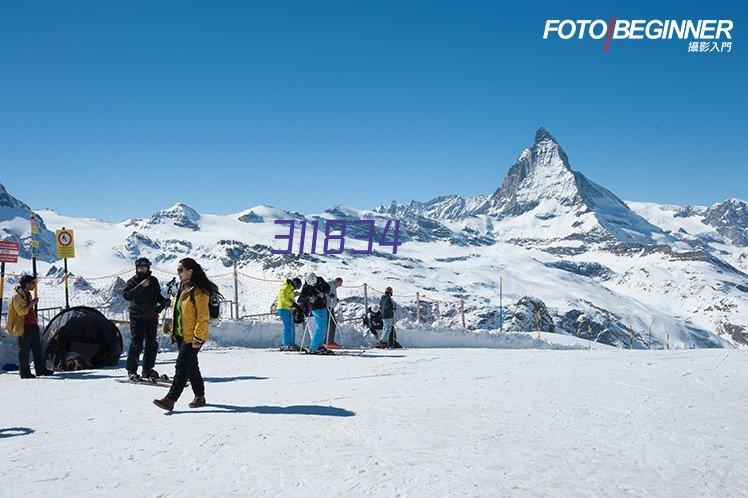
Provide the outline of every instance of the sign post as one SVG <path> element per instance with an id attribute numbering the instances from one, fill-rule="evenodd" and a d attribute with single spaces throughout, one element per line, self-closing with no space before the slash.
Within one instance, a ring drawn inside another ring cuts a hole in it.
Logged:
<path id="1" fill-rule="evenodd" d="M 73 230 L 67 229 L 64 226 L 61 230 L 57 230 L 55 234 L 57 257 L 64 260 L 64 277 L 65 299 L 65 304 L 66 308 L 69 308 L 69 294 L 68 271 L 68 258 L 75 258 L 74 237 Z"/>
<path id="2" fill-rule="evenodd" d="M 30 214 L 31 232 L 31 241 L 32 269 L 32 273 L 35 280 L 37 277 L 37 254 L 39 246 L 39 242 L 37 238 L 37 234 L 39 233 L 40 227 L 39 221 L 35 213 L 31 212 Z M 34 291 L 34 298 L 38 298 L 38 286 L 35 286 Z"/>
<path id="3" fill-rule="evenodd" d="M 17 242 L 5 241 L 0 241 L 0 317 L 2 316 L 5 279 L 5 263 L 17 263 L 19 251 L 19 245 Z"/>

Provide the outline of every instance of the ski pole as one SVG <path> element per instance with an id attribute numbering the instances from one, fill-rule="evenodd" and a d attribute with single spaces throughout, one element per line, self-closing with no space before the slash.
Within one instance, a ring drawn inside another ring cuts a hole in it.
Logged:
<path id="1" fill-rule="evenodd" d="M 300 353 L 303 353 L 303 345 L 306 337 L 307 331 L 307 320 L 305 320 L 304 323 L 304 329 L 301 343 L 300 348 Z"/>

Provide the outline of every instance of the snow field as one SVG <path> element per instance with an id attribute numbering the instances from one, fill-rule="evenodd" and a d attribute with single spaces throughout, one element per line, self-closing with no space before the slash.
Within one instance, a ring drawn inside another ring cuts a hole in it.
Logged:
<path id="1" fill-rule="evenodd" d="M 96 496 L 203 496 L 240 495 L 325 496 L 346 494 L 387 496 L 502 495 L 598 495 L 743 496 L 748 492 L 745 470 L 747 466 L 746 351 L 739 350 L 632 351 L 612 350 L 570 351 L 474 349 L 419 349 L 368 352 L 359 357 L 314 357 L 256 349 L 235 348 L 206 350 L 199 354 L 210 406 L 190 411 L 189 387 L 170 415 L 153 406 L 150 401 L 165 394 L 164 388 L 115 383 L 124 369 L 63 373 L 52 378 L 24 381 L 12 374 L 0 374 L 6 404 L 0 416 L 0 439 L 6 464 L 0 467 L 1 495 Z M 160 354 L 158 369 L 173 375 L 174 352 Z"/>

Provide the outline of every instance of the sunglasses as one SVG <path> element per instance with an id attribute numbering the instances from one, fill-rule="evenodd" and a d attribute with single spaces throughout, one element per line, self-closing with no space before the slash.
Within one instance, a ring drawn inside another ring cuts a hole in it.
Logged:
<path id="1" fill-rule="evenodd" d="M 183 267 L 178 267 L 177 269 L 177 273 L 181 273 L 180 274 L 185 271 L 188 271 Z"/>

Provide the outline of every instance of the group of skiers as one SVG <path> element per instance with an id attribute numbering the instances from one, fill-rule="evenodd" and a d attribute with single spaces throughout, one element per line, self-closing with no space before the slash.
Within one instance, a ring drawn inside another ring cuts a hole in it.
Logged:
<path id="1" fill-rule="evenodd" d="M 171 307 L 171 317 L 164 316 L 164 331 L 179 348 L 174 374 L 168 394 L 164 398 L 153 400 L 155 405 L 165 410 L 172 410 L 189 380 L 194 396 L 189 408 L 197 408 L 206 405 L 204 382 L 199 368 L 198 353 L 208 337 L 209 320 L 218 316 L 221 295 L 216 284 L 210 281 L 200 264 L 190 257 L 178 261 L 177 276 L 168 284 L 167 297 L 162 294 L 160 282 L 151 272 L 151 262 L 146 258 L 138 258 L 135 263 L 135 275 L 128 280 L 122 292 L 123 298 L 129 302 L 131 339 L 126 364 L 128 379 L 134 383 L 169 380 L 154 370 L 158 348 L 158 329 L 159 315 Z M 309 344 L 303 351 L 309 354 L 331 354 L 333 350 L 342 348 L 335 337 L 339 325 L 335 310 L 338 303 L 337 289 L 343 285 L 343 278 L 334 278 L 329 282 L 313 273 L 307 273 L 302 281 L 301 277 L 288 278 L 281 284 L 276 301 L 277 313 L 283 324 L 280 351 L 302 351 L 296 343 L 296 326 L 311 317 L 314 325 L 311 331 Z M 18 337 L 20 377 L 26 379 L 53 374 L 46 368 L 41 345 L 37 314 L 38 299 L 32 296 L 37 282 L 34 276 L 24 275 L 15 289 L 8 313 L 7 328 L 10 333 Z M 368 308 L 362 322 L 378 341 L 378 348 L 398 348 L 394 326 L 396 304 L 392 298 L 392 287 L 387 287 L 378 304 Z M 29 354 L 33 354 L 36 375 L 31 373 Z M 142 352 L 143 357 L 141 374 L 138 373 L 138 363 Z"/>
<path id="2" fill-rule="evenodd" d="M 311 272 L 305 275 L 303 282 L 300 277 L 287 278 L 280 286 L 276 303 L 277 313 L 283 324 L 280 351 L 301 351 L 301 347 L 295 343 L 296 325 L 306 322 L 307 317 L 313 317 L 314 326 L 310 333 L 310 344 L 304 351 L 309 354 L 331 354 L 334 350 L 342 347 L 335 339 L 335 334 L 338 327 L 338 321 L 335 311 L 338 301 L 337 290 L 343 283 L 343 279 L 339 277 L 331 280 L 332 284 Z M 393 290 L 388 286 L 380 300 L 380 304 L 367 309 L 363 320 L 364 324 L 378 341 L 377 348 L 401 347 L 396 340 L 394 328 L 394 320 L 396 304 L 392 298 Z"/>

